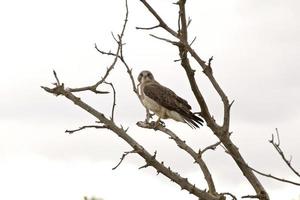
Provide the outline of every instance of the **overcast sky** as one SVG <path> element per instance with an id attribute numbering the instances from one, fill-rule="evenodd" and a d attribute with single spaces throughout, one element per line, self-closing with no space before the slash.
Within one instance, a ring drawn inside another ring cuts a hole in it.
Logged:
<path id="1" fill-rule="evenodd" d="M 40 85 L 50 86 L 54 82 L 52 70 L 56 70 L 61 80 L 68 87 L 84 86 L 95 83 L 103 74 L 113 59 L 100 55 L 94 48 L 94 43 L 104 50 L 114 50 L 116 46 L 111 36 L 111 31 L 116 34 L 120 31 L 124 18 L 124 0 L 103 1 L 97 0 L 27 0 L 0 1 L 0 64 L 1 68 L 0 129 L 0 199 L 12 200 L 27 199 L 64 200 L 68 199 L 79 200 L 86 196 L 97 196 L 106 200 L 137 199 L 151 200 L 156 199 L 193 200 L 194 198 L 161 175 L 157 176 L 153 169 L 137 170 L 145 163 L 136 155 L 129 156 L 116 171 L 111 170 L 117 163 L 123 152 L 130 150 L 129 146 L 112 133 L 104 130 L 86 130 L 70 136 L 63 132 L 67 129 L 74 129 L 82 125 L 93 124 L 95 118 L 86 113 L 64 98 L 51 95 L 41 90 Z M 296 0 L 241 0 L 194 1 L 187 2 L 188 15 L 193 19 L 190 28 L 190 38 L 198 36 L 193 46 L 204 60 L 214 55 L 213 67 L 215 76 L 231 100 L 235 100 L 232 110 L 231 130 L 234 132 L 232 137 L 247 161 L 251 166 L 268 173 L 300 182 L 287 168 L 268 142 L 276 127 L 280 131 L 282 147 L 288 156 L 292 155 L 294 167 L 300 171 L 300 136 L 299 132 L 300 114 L 300 3 Z M 154 26 L 157 22 L 138 0 L 129 0 L 129 22 L 125 37 L 124 54 L 136 77 L 142 69 L 151 70 L 157 80 L 188 100 L 196 112 L 198 108 L 181 66 L 172 60 L 178 59 L 177 49 L 170 45 L 149 37 L 148 33 L 154 33 L 160 36 L 168 36 L 163 31 L 157 30 L 148 32 L 135 30 L 136 26 Z M 176 145 L 163 134 L 135 127 L 136 122 L 144 119 L 144 109 L 132 92 L 124 66 L 118 64 L 107 81 L 114 82 L 117 92 L 116 122 L 130 128 L 128 133 L 151 152 L 158 151 L 158 158 L 188 178 L 203 190 L 206 186 L 199 169 L 185 153 L 177 149 Z M 238 195 L 253 194 L 252 190 L 233 162 L 221 148 L 216 151 L 207 153 L 205 158 L 215 180 L 217 190 L 221 192 L 229 191 Z M 187 125 L 166 120 L 166 124 L 195 149 L 202 148 L 213 143 L 216 139 L 205 126 L 196 131 L 190 129 Z M 258 176 L 265 186 L 273 200 L 291 200 L 300 196 L 299 187 L 280 183 Z M 191 61 L 193 66 L 197 71 L 196 78 L 217 121 L 222 118 L 220 100 L 195 62 Z M 176 29 L 177 21 L 177 9 L 172 1 L 158 1 L 149 1 L 169 24 Z M 112 100 L 112 95 L 96 95 L 87 92 L 79 95 L 98 110 L 109 116 Z"/>

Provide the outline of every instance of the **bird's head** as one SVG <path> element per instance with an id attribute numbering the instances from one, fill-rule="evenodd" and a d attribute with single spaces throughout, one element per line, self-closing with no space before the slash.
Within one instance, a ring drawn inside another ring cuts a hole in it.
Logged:
<path id="1" fill-rule="evenodd" d="M 153 74 L 149 71 L 145 71 L 147 70 L 143 71 L 139 74 L 138 79 L 139 83 L 143 83 L 147 81 L 153 81 L 154 79 L 154 78 Z"/>

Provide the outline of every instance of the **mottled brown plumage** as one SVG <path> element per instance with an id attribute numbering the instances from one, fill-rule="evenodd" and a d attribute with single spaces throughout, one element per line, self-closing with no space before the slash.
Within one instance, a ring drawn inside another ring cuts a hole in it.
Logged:
<path id="1" fill-rule="evenodd" d="M 148 109 L 154 112 L 159 118 L 165 119 L 170 118 L 182 122 L 187 123 L 190 127 L 195 128 L 199 128 L 200 124 L 202 127 L 203 120 L 191 112 L 191 107 L 186 100 L 176 95 L 173 91 L 168 88 L 163 86 L 156 81 L 150 71 L 142 71 L 139 76 L 138 79 L 140 83 L 141 96 L 144 106 Z"/>

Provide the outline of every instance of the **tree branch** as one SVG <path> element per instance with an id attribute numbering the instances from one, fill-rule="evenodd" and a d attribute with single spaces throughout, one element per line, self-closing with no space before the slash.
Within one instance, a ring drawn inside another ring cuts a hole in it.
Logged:
<path id="1" fill-rule="evenodd" d="M 208 150 L 215 150 L 217 147 L 218 146 L 221 144 L 221 141 L 219 141 L 213 144 L 208 146 L 202 150 L 199 150 L 199 153 L 203 154 Z"/>
<path id="2" fill-rule="evenodd" d="M 255 198 L 259 199 L 262 198 L 258 195 L 246 195 L 241 197 L 242 198 L 250 198 L 254 199 Z"/>
<path id="3" fill-rule="evenodd" d="M 152 34 L 148 34 L 151 36 L 157 39 L 170 43 L 177 46 L 181 44 L 180 43 L 175 41 L 170 40 L 165 38 L 159 37 Z"/>
<path id="4" fill-rule="evenodd" d="M 137 30 L 151 30 L 157 28 L 161 27 L 159 26 L 161 25 L 155 25 L 157 26 L 147 27 L 136 27 Z"/>
<path id="5" fill-rule="evenodd" d="M 114 167 L 111 169 L 113 170 L 117 169 L 123 161 L 127 155 L 133 153 L 137 153 L 136 150 L 131 150 L 133 151 L 128 151 L 123 153 L 122 157 L 120 159 L 119 163 Z"/>
<path id="6" fill-rule="evenodd" d="M 201 158 L 202 153 L 198 153 L 194 151 L 191 147 L 186 144 L 186 142 L 181 139 L 173 132 L 165 127 L 161 126 L 162 125 L 157 126 L 155 122 L 148 123 L 142 122 L 141 121 L 136 124 L 140 127 L 150 129 L 158 130 L 168 135 L 178 146 L 180 148 L 189 154 L 199 166 L 203 173 L 205 179 L 207 183 L 209 190 L 210 193 L 215 194 L 216 194 L 216 191 L 213 179 L 209 170 L 206 164 L 202 158 L 202 156 Z"/>
<path id="7" fill-rule="evenodd" d="M 278 181 L 287 183 L 292 184 L 298 186 L 300 186 L 300 183 L 295 182 L 293 181 L 287 180 L 283 178 L 279 178 L 275 176 L 271 175 L 273 174 L 268 174 L 260 171 L 252 167 L 243 160 L 240 160 L 243 158 L 235 157 L 236 156 L 231 153 L 231 152 L 226 149 L 226 151 L 224 151 L 234 158 L 234 160 L 245 167 L 246 167 L 251 170 L 260 175 L 266 177 L 271 178 Z M 257 195 L 256 196 L 261 198 L 263 194 L 264 193 Z"/>
<path id="8" fill-rule="evenodd" d="M 279 154 L 288 167 L 292 170 L 292 172 L 298 176 L 299 178 L 300 176 L 299 172 L 295 170 L 295 169 L 291 164 L 291 158 L 289 161 L 286 157 L 280 146 L 280 139 L 278 129 L 276 128 L 277 142 L 274 140 L 274 136 L 272 133 L 272 137 L 269 141 L 273 146 Z"/>
<path id="9" fill-rule="evenodd" d="M 231 197 L 232 199 L 233 200 L 237 200 L 236 196 L 230 193 L 226 192 L 222 193 L 219 194 L 221 195 L 227 195 Z"/>
<path id="10" fill-rule="evenodd" d="M 119 57 L 119 55 L 123 45 L 122 41 L 125 31 L 128 20 L 128 7 L 127 0 L 126 1 L 126 13 L 124 23 L 120 34 L 118 34 L 118 39 L 114 36 L 113 32 L 112 35 L 114 39 L 117 43 L 117 48 L 116 53 L 106 53 L 109 54 L 110 54 L 114 56 L 114 59 L 112 63 L 107 69 L 103 77 L 97 82 L 93 85 L 84 87 L 74 88 L 69 88 L 69 91 L 72 92 L 78 92 L 85 91 L 89 90 L 94 92 L 98 94 L 99 92 L 100 94 L 109 93 L 107 92 L 98 91 L 97 88 L 98 86 L 106 81 L 106 79 L 116 64 Z M 97 47 L 95 44 L 95 48 L 100 52 Z M 104 52 L 101 52 L 101 53 L 105 54 Z"/>
<path id="11" fill-rule="evenodd" d="M 112 89 L 113 93 L 113 101 L 111 115 L 111 120 L 114 121 L 114 114 L 116 103 L 116 92 L 113 84 L 112 83 L 104 82 L 106 84 L 110 85 Z"/>
<path id="12" fill-rule="evenodd" d="M 84 129 L 89 128 L 101 129 L 108 128 L 106 126 L 92 125 L 87 125 L 85 126 L 79 127 L 78 129 L 70 130 L 65 130 L 66 133 L 72 134 L 76 132 L 80 131 Z"/>
<path id="13" fill-rule="evenodd" d="M 157 13 L 148 3 L 146 0 L 140 0 L 145 6 L 152 14 L 158 21 L 159 22 L 159 26 L 163 28 L 169 32 L 169 33 L 175 37 L 177 37 L 177 33 L 169 27 Z"/>
<path id="14" fill-rule="evenodd" d="M 300 183 L 295 182 L 293 181 L 287 180 L 283 178 L 279 178 L 275 176 L 274 176 L 271 174 L 267 174 L 257 170 L 248 165 L 247 164 L 248 168 L 249 168 L 258 174 L 266 177 L 271 178 L 278 181 L 287 183 L 292 184 L 298 186 L 300 186 Z"/>

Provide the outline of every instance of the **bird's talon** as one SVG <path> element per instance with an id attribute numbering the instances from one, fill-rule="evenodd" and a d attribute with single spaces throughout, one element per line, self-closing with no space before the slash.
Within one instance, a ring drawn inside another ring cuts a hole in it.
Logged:
<path id="1" fill-rule="evenodd" d="M 158 124 L 162 126 L 162 127 L 166 127 L 166 124 L 162 121 L 160 120 Z"/>

